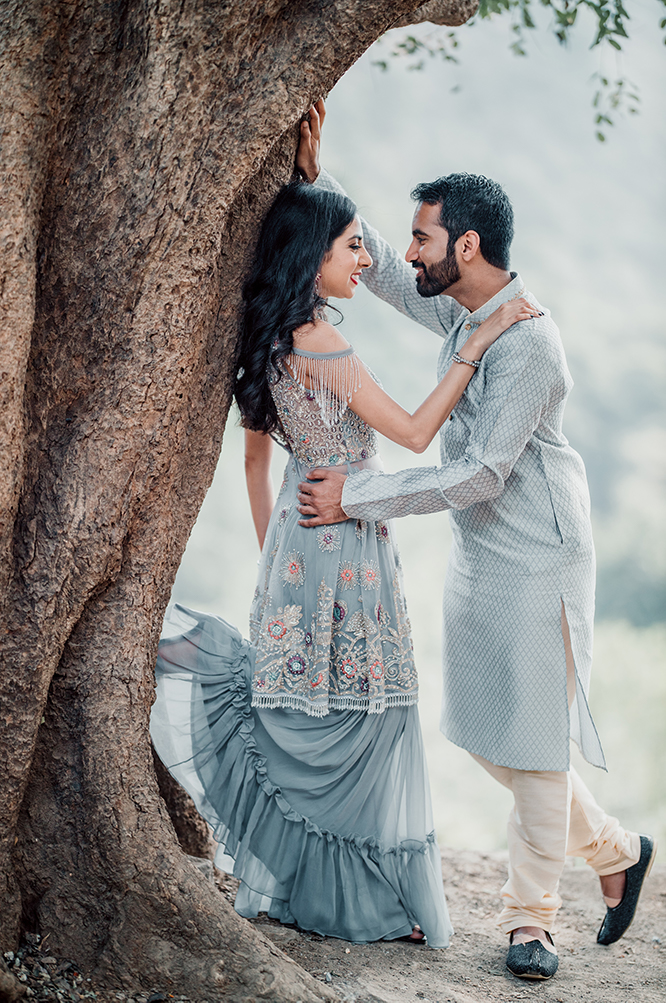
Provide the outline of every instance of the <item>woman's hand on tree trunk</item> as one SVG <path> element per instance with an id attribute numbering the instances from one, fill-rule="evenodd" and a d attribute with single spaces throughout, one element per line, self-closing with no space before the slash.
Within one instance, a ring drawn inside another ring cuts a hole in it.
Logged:
<path id="1" fill-rule="evenodd" d="M 310 183 L 314 183 L 320 172 L 319 156 L 321 137 L 321 129 L 326 113 L 323 99 L 319 99 L 309 110 L 307 117 L 301 122 L 300 131 L 300 140 L 296 158 L 296 168 L 303 178 Z"/>

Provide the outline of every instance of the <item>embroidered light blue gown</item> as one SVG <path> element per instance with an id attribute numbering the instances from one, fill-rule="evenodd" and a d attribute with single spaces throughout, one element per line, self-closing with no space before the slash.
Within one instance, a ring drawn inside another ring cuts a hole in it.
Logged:
<path id="1" fill-rule="evenodd" d="M 284 480 L 268 527 L 251 614 L 251 644 L 219 617 L 174 605 L 167 610 L 156 669 L 157 695 L 151 718 L 151 734 L 159 757 L 191 796 L 219 842 L 216 864 L 241 880 L 234 907 L 247 918 L 264 911 L 286 924 L 359 943 L 408 936 L 418 923 L 434 948 L 446 947 L 452 930 L 446 908 L 417 707 L 417 681 L 397 551 L 389 523 L 352 520 L 317 530 L 298 526 L 297 486 L 312 466 L 341 466 L 353 476 L 360 469 L 380 469 L 374 432 L 348 406 L 348 391 L 354 380 L 371 378 L 351 350 L 324 355 L 294 351 L 290 366 L 273 375 L 272 391 L 280 419 L 280 439 L 289 452 Z"/>

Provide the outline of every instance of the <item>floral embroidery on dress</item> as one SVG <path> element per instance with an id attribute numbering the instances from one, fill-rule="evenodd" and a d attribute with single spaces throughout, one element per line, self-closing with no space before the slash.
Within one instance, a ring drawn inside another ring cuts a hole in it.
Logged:
<path id="1" fill-rule="evenodd" d="M 280 570 L 280 576 L 285 584 L 295 588 L 299 588 L 304 584 L 305 578 L 305 564 L 304 555 L 293 550 L 283 558 Z"/>
<path id="2" fill-rule="evenodd" d="M 317 537 L 318 547 L 325 552 L 332 552 L 340 550 L 341 546 L 340 530 L 334 526 L 326 527 L 318 532 Z"/>
<path id="3" fill-rule="evenodd" d="M 286 659 L 286 667 L 288 672 L 295 677 L 301 676 L 305 673 L 307 665 L 304 657 L 299 654 L 294 654 Z"/>
<path id="4" fill-rule="evenodd" d="M 386 522 L 379 521 L 375 525 L 375 531 L 378 541 L 385 544 L 389 542 L 389 528 Z"/>
<path id="5" fill-rule="evenodd" d="M 338 573 L 338 577 L 339 587 L 342 589 L 351 589 L 355 587 L 357 583 L 357 576 L 355 567 L 351 561 L 346 561 L 341 564 Z"/>
<path id="6" fill-rule="evenodd" d="M 381 678 L 384 673 L 384 668 L 382 662 L 376 659 L 369 667 L 369 672 L 373 679 L 377 680 Z"/>
<path id="7" fill-rule="evenodd" d="M 295 640 L 300 641 L 303 635 L 298 631 L 298 637 L 294 637 L 294 629 L 302 617 L 302 606 L 291 605 L 278 609 L 275 616 L 266 620 L 266 634 L 270 642 L 284 644 L 293 644 Z"/>
<path id="8" fill-rule="evenodd" d="M 348 614 L 348 607 L 346 603 L 341 600 L 334 601 L 332 612 L 332 625 L 334 629 L 342 626 Z"/>
<path id="9" fill-rule="evenodd" d="M 273 620 L 268 623 L 267 628 L 267 632 L 270 639 L 276 641 L 282 640 L 288 629 L 282 620 Z"/>
<path id="10" fill-rule="evenodd" d="M 358 665 L 352 658 L 346 658 L 341 660 L 339 666 L 339 670 L 343 675 L 349 679 L 353 679 L 356 675 L 358 671 Z"/>
<path id="11" fill-rule="evenodd" d="M 397 563 L 397 550 L 390 543 L 389 524 L 357 519 L 311 530 L 299 526 L 295 516 L 299 483 L 305 476 L 304 468 L 356 462 L 376 455 L 376 434 L 347 406 L 340 410 L 329 428 L 323 420 L 317 395 L 300 387 L 285 368 L 281 377 L 276 373 L 270 384 L 280 422 L 277 435 L 292 455 L 287 464 L 280 500 L 271 517 L 261 558 L 258 584 L 250 615 L 251 641 L 256 651 L 252 687 L 252 706 L 290 708 L 321 717 L 333 710 L 351 709 L 380 714 L 385 708 L 416 703 L 418 687 L 409 625 Z M 294 591 L 298 589 L 298 605 L 294 604 Z"/>
<path id="12" fill-rule="evenodd" d="M 362 587 L 366 589 L 379 589 L 381 585 L 381 575 L 377 563 L 369 560 L 365 560 L 361 563 L 359 576 Z"/>
<path id="13" fill-rule="evenodd" d="M 316 604 L 304 618 L 302 605 L 287 605 L 273 609 L 269 598 L 257 647 L 255 673 L 252 685 L 254 706 L 289 706 L 319 716 L 335 709 L 365 708 L 370 712 L 379 712 L 386 707 L 414 703 L 417 695 L 417 682 L 409 624 L 397 569 L 388 588 L 381 586 L 381 569 L 378 562 L 366 559 L 358 565 L 348 560 L 337 565 L 335 588 L 328 585 L 324 576 L 316 595 Z M 343 589 L 339 571 L 351 573 L 354 585 Z M 365 588 L 361 576 L 364 570 L 372 589 Z M 355 537 L 353 522 L 348 525 L 348 539 Z M 325 552 L 326 560 L 339 561 L 339 557 Z M 393 564 L 390 552 L 381 550 Z M 382 587 L 382 599 L 376 596 Z"/>

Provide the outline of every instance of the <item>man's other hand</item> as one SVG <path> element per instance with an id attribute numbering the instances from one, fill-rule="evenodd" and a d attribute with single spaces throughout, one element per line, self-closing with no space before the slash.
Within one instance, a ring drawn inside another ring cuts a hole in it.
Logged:
<path id="1" fill-rule="evenodd" d="M 325 468 L 317 468 L 308 472 L 308 480 L 298 485 L 299 490 L 298 497 L 299 504 L 297 508 L 302 515 L 308 517 L 299 521 L 299 525 L 306 527 L 312 527 L 344 521 L 348 518 L 341 506 L 342 493 L 347 474 Z"/>
<path id="2" fill-rule="evenodd" d="M 299 173 L 310 183 L 314 183 L 320 172 L 319 156 L 321 137 L 321 129 L 326 113 L 323 99 L 319 99 L 309 110 L 307 117 L 301 122 L 300 131 L 300 140 L 296 158 L 296 167 Z"/>

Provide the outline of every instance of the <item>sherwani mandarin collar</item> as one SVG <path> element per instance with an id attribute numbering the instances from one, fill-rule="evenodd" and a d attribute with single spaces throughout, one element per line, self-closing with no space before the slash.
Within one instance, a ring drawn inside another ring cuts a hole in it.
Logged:
<path id="1" fill-rule="evenodd" d="M 504 303 L 516 299 L 526 294 L 525 286 L 520 275 L 516 272 L 511 272 L 511 280 L 490 299 L 472 312 L 456 303 L 460 311 L 455 326 L 455 332 L 462 331 L 467 335 L 484 321 L 499 307 Z"/>

